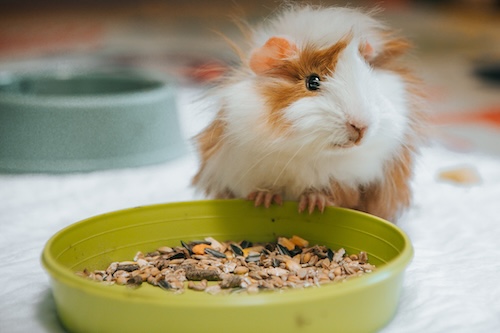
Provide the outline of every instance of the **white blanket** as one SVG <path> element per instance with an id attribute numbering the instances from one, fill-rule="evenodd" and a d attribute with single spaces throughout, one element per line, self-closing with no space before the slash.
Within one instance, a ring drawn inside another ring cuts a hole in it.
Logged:
<path id="1" fill-rule="evenodd" d="M 385 333 L 413 332 L 417 333 L 446 332 L 499 332 L 500 326 L 500 215 L 498 207 L 500 196 L 500 159 L 476 154 L 459 154 L 434 146 L 423 150 L 414 181 L 415 203 L 399 224 L 412 239 L 416 256 L 406 272 L 402 295 L 396 317 L 381 331 Z M 0 332 L 64 332 L 58 321 L 47 275 L 40 266 L 40 255 L 46 241 L 58 230 L 81 219 L 118 209 L 164 202 L 183 201 L 195 198 L 193 190 L 189 186 L 190 178 L 196 170 L 196 158 L 190 153 L 184 157 L 164 164 L 139 168 L 64 175 L 0 175 Z M 469 165 L 476 168 L 483 180 L 480 184 L 469 186 L 457 185 L 440 181 L 435 177 L 441 168 Z M 200 117 L 190 101 L 192 94 L 182 93 L 180 103 L 181 118 L 185 135 L 189 137 L 199 130 L 206 118 Z"/>

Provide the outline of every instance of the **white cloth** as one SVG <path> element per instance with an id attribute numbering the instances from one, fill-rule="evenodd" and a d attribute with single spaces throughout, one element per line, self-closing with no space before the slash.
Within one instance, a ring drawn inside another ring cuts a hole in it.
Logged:
<path id="1" fill-rule="evenodd" d="M 476 154 L 459 154 L 437 147 L 423 149 L 414 181 L 414 204 L 399 224 L 412 239 L 415 250 L 415 256 L 405 275 L 402 295 L 396 316 L 381 332 L 386 333 L 497 332 L 500 326 L 500 220 L 498 206 L 500 195 L 500 159 Z M 60 229 L 84 218 L 119 209 L 165 202 L 192 200 L 196 196 L 188 184 L 197 167 L 196 157 L 191 152 L 182 158 L 162 164 L 137 168 L 62 175 L 33 174 L 25 175 L 0 174 L 0 260 L 2 269 L 0 275 L 0 333 L 64 332 L 58 321 L 47 275 L 40 265 L 40 256 L 46 241 Z M 475 166 L 482 177 L 482 183 L 471 186 L 459 186 L 440 181 L 435 177 L 440 169 L 465 164 Z M 180 111 L 184 134 L 189 138 L 206 123 L 206 118 L 191 101 L 194 93 L 183 91 L 180 95 Z"/>

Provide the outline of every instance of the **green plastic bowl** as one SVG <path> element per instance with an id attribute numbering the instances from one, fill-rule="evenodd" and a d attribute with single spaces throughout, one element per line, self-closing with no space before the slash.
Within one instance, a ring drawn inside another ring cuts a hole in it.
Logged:
<path id="1" fill-rule="evenodd" d="M 181 332 L 243 332 L 374 332 L 386 325 L 391 319 L 396 311 L 402 285 L 403 274 L 414 253 L 408 237 L 395 225 L 368 214 L 340 208 L 327 208 L 324 213 L 298 214 L 296 203 L 287 202 L 282 206 L 274 206 L 268 209 L 253 207 L 253 202 L 237 200 L 214 200 L 164 204 L 127 209 L 98 216 L 76 223 L 60 231 L 49 240 L 43 252 L 42 261 L 51 278 L 51 283 L 58 313 L 62 323 L 70 332 L 147 332 L 158 331 Z M 177 295 L 146 284 L 137 289 L 100 284 L 77 276 L 75 272 L 85 269 L 105 269 L 112 261 L 129 260 L 140 250 L 145 253 L 163 245 L 178 246 L 181 240 L 188 241 L 211 236 L 220 240 L 273 241 L 277 235 L 290 236 L 297 234 L 315 244 L 325 245 L 335 249 L 344 247 L 349 254 L 363 250 L 368 253 L 370 262 L 379 267 L 373 273 L 341 283 L 323 285 L 319 287 L 252 294 L 213 295 L 188 290 L 183 294 Z"/>
<path id="2" fill-rule="evenodd" d="M 177 157 L 185 152 L 185 144 L 180 131 L 173 84 L 167 78 L 137 69 L 88 69 L 90 70 L 18 73 L 0 73 L 0 172 L 82 172 L 106 169 L 132 167 L 158 163 Z"/>

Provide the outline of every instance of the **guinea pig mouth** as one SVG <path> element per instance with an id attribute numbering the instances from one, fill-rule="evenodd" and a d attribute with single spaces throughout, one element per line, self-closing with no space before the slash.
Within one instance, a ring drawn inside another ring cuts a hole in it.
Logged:
<path id="1" fill-rule="evenodd" d="M 351 123 L 346 123 L 346 129 L 345 134 L 346 136 L 345 141 L 339 143 L 337 142 L 333 142 L 329 145 L 335 149 L 348 149 L 357 146 L 361 145 L 365 135 L 367 127 L 355 125 Z"/>
<path id="2" fill-rule="evenodd" d="M 351 141 L 349 141 L 345 143 L 330 143 L 328 146 L 328 148 L 333 149 L 347 149 L 352 148 L 359 145 L 360 144 L 355 143 Z"/>
<path id="3" fill-rule="evenodd" d="M 330 149 L 339 150 L 353 149 L 362 145 L 363 140 L 355 140 L 357 141 L 348 140 L 346 141 L 341 143 L 336 142 L 332 142 L 328 144 L 328 148 Z"/>

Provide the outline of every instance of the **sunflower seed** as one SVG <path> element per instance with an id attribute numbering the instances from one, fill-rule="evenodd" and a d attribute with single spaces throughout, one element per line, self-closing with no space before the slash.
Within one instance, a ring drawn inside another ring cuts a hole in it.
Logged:
<path id="1" fill-rule="evenodd" d="M 238 245 L 234 244 L 230 244 L 230 246 L 234 254 L 238 256 L 242 256 L 244 255 L 243 251 Z"/>
<path id="2" fill-rule="evenodd" d="M 227 258 L 227 256 L 225 254 L 210 248 L 205 248 L 205 253 L 206 253 L 213 256 L 217 258 Z"/>
<path id="3" fill-rule="evenodd" d="M 249 241 L 245 240 L 241 241 L 240 244 L 241 248 L 246 249 L 244 248 L 252 247 L 253 245 L 253 243 Z"/>

